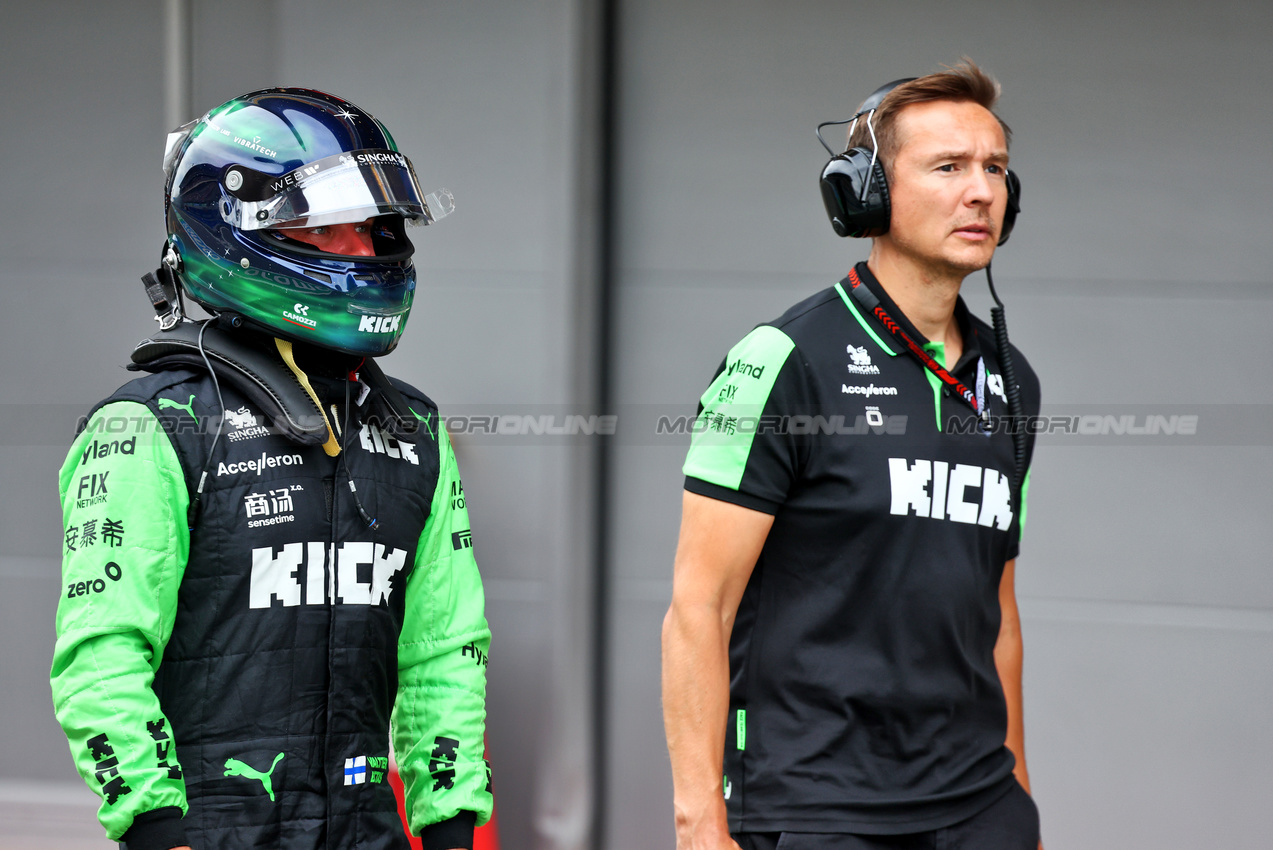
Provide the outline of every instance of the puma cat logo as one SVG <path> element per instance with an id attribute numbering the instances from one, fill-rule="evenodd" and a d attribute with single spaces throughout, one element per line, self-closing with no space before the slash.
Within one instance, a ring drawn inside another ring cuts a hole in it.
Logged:
<path id="1" fill-rule="evenodd" d="M 241 776 L 251 779 L 255 779 L 261 782 L 271 801 L 275 802 L 275 797 L 273 792 L 271 778 L 273 771 L 277 765 L 284 757 L 285 753 L 279 753 L 275 758 L 268 772 L 263 773 L 237 759 L 232 758 L 226 759 L 224 776 Z"/>
<path id="2" fill-rule="evenodd" d="M 198 421 L 194 413 L 192 406 L 196 396 L 191 394 L 186 404 L 181 404 L 172 399 L 162 398 L 158 399 L 157 403 L 158 409 L 165 409 L 172 408 L 186 410 L 195 421 Z"/>

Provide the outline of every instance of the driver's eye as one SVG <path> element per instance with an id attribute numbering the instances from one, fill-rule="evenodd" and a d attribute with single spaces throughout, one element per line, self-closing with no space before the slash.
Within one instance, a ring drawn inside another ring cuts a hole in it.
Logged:
<path id="1" fill-rule="evenodd" d="M 326 227 L 316 227 L 308 229 L 308 233 L 314 236 L 323 236 L 327 234 L 328 230 Z"/>

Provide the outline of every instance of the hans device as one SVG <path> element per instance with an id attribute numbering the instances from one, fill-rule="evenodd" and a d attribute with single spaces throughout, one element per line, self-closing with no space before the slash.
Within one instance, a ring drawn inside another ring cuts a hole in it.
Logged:
<path id="1" fill-rule="evenodd" d="M 822 170 L 819 183 L 825 207 L 834 230 L 840 237 L 873 237 L 887 233 L 890 224 L 891 210 L 888 185 L 883 165 L 878 159 L 873 117 L 887 94 L 895 88 L 917 78 L 902 78 L 888 83 L 873 92 L 862 104 L 856 114 L 847 120 L 825 122 L 819 125 L 816 132 L 819 140 L 832 157 Z M 872 142 L 872 148 L 852 147 L 837 155 L 822 137 L 821 128 L 852 123 L 849 133 L 850 138 L 858 122 L 864 117 Z M 1007 171 L 1008 200 L 998 245 L 1004 244 L 1011 233 L 1020 209 L 1021 183 L 1015 172 Z"/>

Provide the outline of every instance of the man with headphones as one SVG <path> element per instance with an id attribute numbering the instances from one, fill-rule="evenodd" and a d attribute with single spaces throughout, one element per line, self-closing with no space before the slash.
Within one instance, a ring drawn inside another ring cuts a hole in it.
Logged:
<path id="1" fill-rule="evenodd" d="M 821 176 L 824 201 L 838 235 L 873 238 L 871 254 L 841 281 L 753 330 L 729 352 L 703 397 L 688 458 L 672 602 L 663 626 L 664 712 L 673 772 L 678 847 L 682 850 L 862 850 L 912 848 L 1031 850 L 1038 846 L 1038 814 L 1028 792 L 1021 696 L 1021 635 L 1014 590 L 1015 560 L 1024 519 L 1032 442 L 1016 424 L 1039 411 L 1039 382 L 1019 351 L 1009 345 L 1000 310 L 993 328 L 971 315 L 958 294 L 965 276 L 988 266 L 1019 212 L 1020 182 L 1008 169 L 1008 128 L 993 112 L 999 85 L 969 61 L 951 69 L 883 86 L 854 115 L 848 150 L 832 159 Z"/>
<path id="2" fill-rule="evenodd" d="M 240 848 L 408 848 L 389 776 L 390 737 L 405 787 L 406 819 L 426 850 L 473 847 L 473 829 L 492 814 L 490 770 L 484 759 L 485 668 L 490 638 L 461 479 L 435 404 L 416 389 L 383 373 L 375 360 L 397 347 L 417 293 L 409 232 L 452 211 L 449 192 L 426 193 L 383 123 L 350 102 L 311 89 L 275 88 L 238 96 L 169 135 L 164 163 L 167 234 L 161 268 L 143 278 L 162 330 L 133 350 L 131 369 L 146 372 L 91 409 L 61 470 L 64 583 L 51 676 L 54 706 L 79 772 L 102 799 L 98 816 L 109 838 L 132 850 Z M 196 322 L 186 315 L 187 298 L 213 316 Z"/>

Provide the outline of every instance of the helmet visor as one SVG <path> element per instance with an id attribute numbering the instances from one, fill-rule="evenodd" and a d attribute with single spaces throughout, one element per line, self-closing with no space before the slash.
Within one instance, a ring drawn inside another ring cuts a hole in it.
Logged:
<path id="1" fill-rule="evenodd" d="M 427 195 L 422 192 L 410 161 L 398 152 L 386 150 L 357 150 L 321 159 L 282 175 L 267 175 L 234 165 L 225 172 L 224 183 L 231 196 L 222 207 L 223 219 L 240 230 L 300 228 L 361 221 L 378 215 L 398 214 L 411 224 L 426 225 L 449 214 L 454 208 L 452 195 L 444 189 Z"/>

